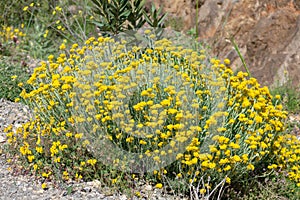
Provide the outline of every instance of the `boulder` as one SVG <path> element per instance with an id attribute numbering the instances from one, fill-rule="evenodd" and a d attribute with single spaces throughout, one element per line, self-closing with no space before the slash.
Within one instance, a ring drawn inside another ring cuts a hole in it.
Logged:
<path id="1" fill-rule="evenodd" d="M 298 85 L 300 78 L 300 0 L 199 0 L 198 5 L 198 9 L 199 13 L 196 13 L 196 0 L 155 0 L 148 2 L 153 2 L 158 7 L 162 7 L 165 12 L 168 12 L 168 19 L 182 24 L 182 31 L 185 32 L 196 26 L 196 15 L 198 15 L 198 24 L 199 40 L 207 43 L 211 48 L 211 53 L 222 59 L 228 58 L 232 60 L 232 68 L 235 70 L 243 70 L 242 64 L 229 39 L 233 37 L 246 61 L 252 76 L 258 79 L 262 85 L 282 84 L 286 82 L 290 79 L 294 85 Z"/>

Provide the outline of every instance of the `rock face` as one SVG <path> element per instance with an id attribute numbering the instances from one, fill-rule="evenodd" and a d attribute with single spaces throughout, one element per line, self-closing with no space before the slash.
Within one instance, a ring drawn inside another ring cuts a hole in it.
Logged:
<path id="1" fill-rule="evenodd" d="M 242 64 L 231 43 L 229 38 L 233 37 L 246 61 L 252 76 L 258 79 L 262 85 L 282 84 L 287 81 L 287 77 L 291 79 L 294 85 L 300 84 L 300 0 L 198 0 L 198 9 L 199 13 L 196 13 L 196 0 L 154 0 L 156 7 L 162 7 L 164 11 L 169 13 L 168 18 L 169 21 L 173 20 L 173 23 L 182 23 L 181 25 L 175 24 L 177 27 L 181 27 L 184 32 L 194 27 L 198 18 L 199 36 L 199 40 L 208 43 L 211 47 L 212 53 L 222 59 L 229 57 L 233 62 L 232 67 L 235 69 L 241 69 Z"/>

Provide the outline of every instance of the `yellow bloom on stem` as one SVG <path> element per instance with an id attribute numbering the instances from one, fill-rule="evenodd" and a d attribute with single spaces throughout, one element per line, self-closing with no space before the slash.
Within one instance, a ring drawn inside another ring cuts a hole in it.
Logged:
<path id="1" fill-rule="evenodd" d="M 58 6 L 57 7 L 56 5 L 55 10 L 60 11 L 62 11 L 62 8 Z"/>
<path id="2" fill-rule="evenodd" d="M 224 150 L 228 147 L 227 146 L 226 144 L 222 144 L 224 145 L 220 145 L 220 149 L 223 150 Z"/>
<path id="3" fill-rule="evenodd" d="M 95 159 L 90 159 L 86 161 L 88 162 L 87 163 L 93 166 L 96 164 L 97 160 Z"/>
<path id="4" fill-rule="evenodd" d="M 224 64 L 229 65 L 231 63 L 229 59 L 225 58 L 227 59 L 224 59 Z"/>
<path id="5" fill-rule="evenodd" d="M 226 158 L 222 159 L 219 161 L 220 166 L 221 165 L 223 165 L 229 163 L 229 160 Z"/>
<path id="6" fill-rule="evenodd" d="M 206 193 L 206 189 L 202 188 L 202 190 L 201 188 L 199 192 L 201 193 L 199 194 L 203 194 L 202 195 Z"/>
<path id="7" fill-rule="evenodd" d="M 61 50 L 65 50 L 66 49 L 66 45 L 63 43 L 62 43 L 59 48 Z"/>
<path id="8" fill-rule="evenodd" d="M 43 154 L 43 148 L 41 147 L 36 147 L 36 151 L 41 154 L 42 152 Z"/>
<path id="9" fill-rule="evenodd" d="M 222 170 L 227 171 L 231 169 L 231 167 L 232 166 L 228 165 Z"/>
<path id="10" fill-rule="evenodd" d="M 253 171 L 255 169 L 254 165 L 250 164 L 248 164 L 247 167 L 247 169 Z"/>
<path id="11" fill-rule="evenodd" d="M 77 133 L 76 135 L 75 133 L 75 138 L 78 139 L 82 138 L 83 134 L 81 133 Z"/>
<path id="12" fill-rule="evenodd" d="M 118 179 L 116 178 L 114 179 L 112 179 L 112 184 L 113 184 L 117 183 Z"/>
<path id="13" fill-rule="evenodd" d="M 231 183 L 231 179 L 228 177 L 226 177 L 226 183 L 230 184 Z"/>
<path id="14" fill-rule="evenodd" d="M 42 189 L 47 189 L 47 185 L 48 184 L 44 183 L 41 185 Z"/>
<path id="15" fill-rule="evenodd" d="M 28 158 L 28 162 L 30 162 L 31 163 L 35 157 L 34 155 L 29 155 Z"/>
<path id="16" fill-rule="evenodd" d="M 236 162 L 241 162 L 241 160 L 240 156 L 236 155 L 235 154 L 232 158 L 233 161 Z"/>

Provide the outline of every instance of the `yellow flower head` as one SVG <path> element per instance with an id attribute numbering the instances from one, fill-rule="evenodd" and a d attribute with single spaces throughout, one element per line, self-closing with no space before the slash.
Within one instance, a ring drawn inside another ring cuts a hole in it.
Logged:
<path id="1" fill-rule="evenodd" d="M 160 189 L 164 186 L 160 183 L 157 183 L 155 186 L 156 188 Z"/>

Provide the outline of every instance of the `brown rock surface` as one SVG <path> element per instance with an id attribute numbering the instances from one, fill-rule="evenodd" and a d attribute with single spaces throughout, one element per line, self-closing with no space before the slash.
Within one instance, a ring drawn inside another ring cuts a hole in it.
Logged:
<path id="1" fill-rule="evenodd" d="M 270 85 L 274 83 L 282 83 L 286 81 L 284 74 L 288 75 L 292 79 L 294 84 L 300 84 L 300 0 L 199 0 L 199 11 L 198 15 L 199 35 L 199 40 L 206 41 L 212 48 L 212 53 L 222 59 L 229 57 L 233 62 L 233 69 L 241 69 L 241 63 L 229 39 L 233 37 L 238 45 L 242 54 L 244 57 L 252 75 L 259 80 L 262 85 Z M 196 0 L 153 0 L 156 6 L 163 7 L 164 11 L 169 13 L 168 17 L 174 21 L 182 24 L 183 30 L 185 32 L 195 26 L 196 14 Z"/>

